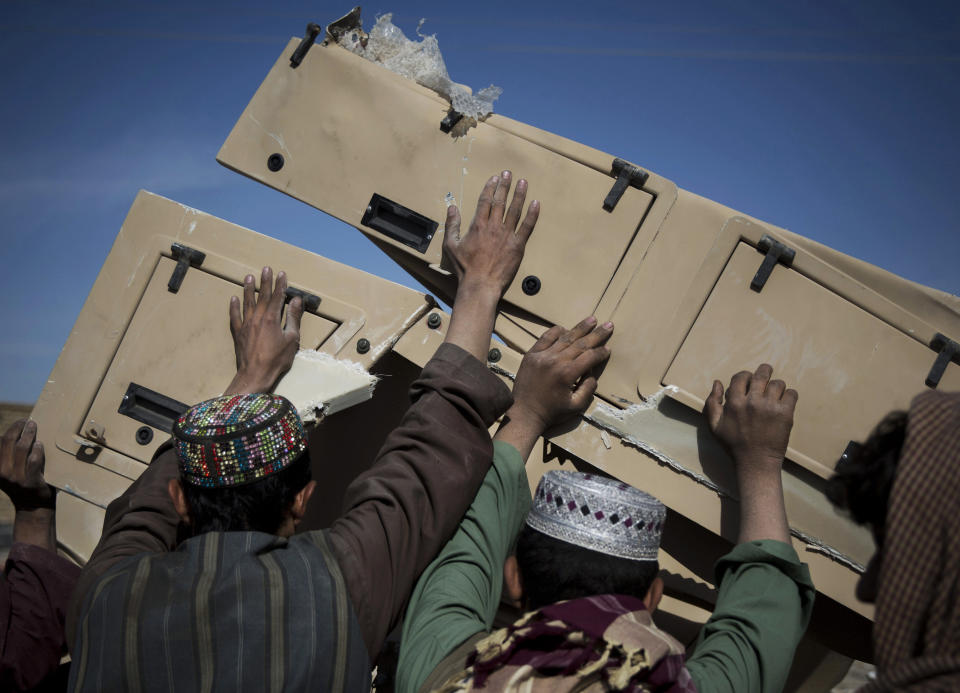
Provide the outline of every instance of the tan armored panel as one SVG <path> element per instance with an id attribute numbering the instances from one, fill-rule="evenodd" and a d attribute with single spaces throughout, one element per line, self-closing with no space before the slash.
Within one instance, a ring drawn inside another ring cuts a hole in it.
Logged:
<path id="1" fill-rule="evenodd" d="M 885 412 L 905 406 L 930 380 L 943 389 L 960 389 L 960 366 L 949 356 L 950 342 L 960 340 L 960 300 L 904 280 L 862 262 L 678 188 L 668 180 L 580 144 L 495 114 L 456 135 L 440 127 L 450 105 L 436 94 L 327 40 L 310 47 L 296 68 L 289 59 L 301 42 L 292 38 L 246 108 L 217 156 L 221 163 L 333 215 L 356 227 L 437 295 L 449 301 L 453 285 L 439 265 L 446 203 L 456 201 L 469 219 L 475 197 L 488 176 L 506 167 L 530 180 L 530 196 L 542 200 L 542 216 L 496 325 L 499 336 L 520 353 L 530 346 L 546 324 L 572 324 L 591 312 L 616 323 L 612 357 L 601 379 L 597 401 L 577 428 L 551 439 L 567 455 L 659 495 L 687 525 L 675 541 L 679 565 L 710 581 L 710 563 L 735 539 L 736 493 L 731 464 L 704 426 L 699 412 L 712 382 L 764 361 L 801 394 L 783 480 L 796 547 L 807 562 L 834 622 L 828 630 L 865 639 L 862 619 L 872 612 L 852 596 L 857 576 L 874 549 L 869 533 L 838 516 L 822 494 L 823 485 L 850 440 L 862 440 Z M 509 375 L 517 366 L 511 349 L 495 367 Z"/>
<path id="2" fill-rule="evenodd" d="M 229 296 L 241 294 L 244 275 L 258 275 L 263 263 L 286 271 L 291 286 L 304 293 L 307 309 L 301 322 L 301 348 L 318 350 L 391 376 L 370 401 L 332 416 L 310 439 L 322 496 L 311 526 L 318 526 L 336 516 L 343 487 L 360 471 L 353 459 L 371 462 L 382 439 L 407 406 L 406 387 L 420 370 L 399 357 L 384 359 L 395 342 L 432 307 L 425 295 L 242 228 L 155 195 L 141 191 L 131 209 L 34 410 L 46 449 L 46 478 L 58 488 L 58 538 L 65 551 L 85 561 L 99 536 L 104 508 L 138 476 L 169 432 L 174 420 L 187 406 L 223 392 L 236 370 L 228 317 Z M 335 442 L 352 430 L 351 445 Z"/>

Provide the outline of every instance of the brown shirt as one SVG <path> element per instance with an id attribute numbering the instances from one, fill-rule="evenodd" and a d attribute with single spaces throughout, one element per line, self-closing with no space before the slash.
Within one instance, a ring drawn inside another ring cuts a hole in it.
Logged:
<path id="1" fill-rule="evenodd" d="M 28 690 L 38 685 L 57 668 L 64 650 L 64 620 L 68 602 L 80 570 L 75 564 L 51 551 L 40 547 L 16 542 L 9 552 L 5 569 L 0 575 L 0 690 Z"/>
<path id="2" fill-rule="evenodd" d="M 331 550 L 339 564 L 371 659 L 377 654 L 386 635 L 398 621 L 417 577 L 452 534 L 473 498 L 491 462 L 493 449 L 487 429 L 513 402 L 506 386 L 475 358 L 455 345 L 443 344 L 410 389 L 413 402 L 398 427 L 389 435 L 372 468 L 360 475 L 347 489 L 344 512 L 328 531 Z M 88 591 L 108 569 L 122 559 L 141 553 L 170 551 L 175 547 L 179 520 L 166 489 L 169 480 L 177 475 L 176 454 L 168 444 L 160 448 L 149 468 L 107 510 L 102 538 L 83 570 L 67 616 L 67 631 L 72 646 L 80 607 Z"/>

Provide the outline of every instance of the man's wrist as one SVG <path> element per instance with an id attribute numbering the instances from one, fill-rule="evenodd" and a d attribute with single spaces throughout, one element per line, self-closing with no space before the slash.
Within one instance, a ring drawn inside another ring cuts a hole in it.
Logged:
<path id="1" fill-rule="evenodd" d="M 514 447 L 524 459 L 528 457 L 537 440 L 543 432 L 544 428 L 537 419 L 526 416 L 522 411 L 518 412 L 512 407 L 504 416 L 503 423 L 495 435 L 493 440 L 508 443 Z"/>
<path id="2" fill-rule="evenodd" d="M 547 429 L 546 422 L 538 415 L 521 403 L 515 402 L 504 415 L 504 421 L 510 423 L 519 428 L 533 432 L 537 438 Z"/>
<path id="3" fill-rule="evenodd" d="M 243 370 L 239 370 L 224 393 L 231 395 L 270 392 L 278 377 L 260 373 L 251 373 Z"/>
<path id="4" fill-rule="evenodd" d="M 456 299 L 473 299 L 497 303 L 502 296 L 504 289 L 499 283 L 487 278 L 478 278 L 466 276 L 458 283 Z"/>
<path id="5" fill-rule="evenodd" d="M 12 538 L 14 542 L 29 544 L 52 550 L 56 548 L 54 532 L 55 522 L 55 511 L 49 508 L 20 509 L 16 509 Z"/>

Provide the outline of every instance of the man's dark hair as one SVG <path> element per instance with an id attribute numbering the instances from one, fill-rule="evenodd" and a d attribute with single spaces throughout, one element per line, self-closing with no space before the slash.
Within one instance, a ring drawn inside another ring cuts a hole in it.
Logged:
<path id="1" fill-rule="evenodd" d="M 531 528 L 525 524 L 518 537 L 516 554 L 525 596 L 528 600 L 530 608 L 537 609 L 559 601 L 604 594 L 617 594 L 631 596 L 641 599 L 645 597 L 659 570 L 658 562 L 630 560 L 587 549 L 556 539 Z"/>
<path id="2" fill-rule="evenodd" d="M 309 452 L 306 450 L 284 469 L 254 482 L 234 487 L 218 488 L 200 487 L 181 480 L 191 517 L 189 532 L 193 536 L 212 531 L 257 531 L 275 534 L 283 522 L 287 511 L 291 506 L 297 493 L 312 479 Z"/>
<path id="3" fill-rule="evenodd" d="M 869 524 L 872 528 L 878 545 L 882 545 L 890 494 L 893 484 L 897 465 L 906 435 L 908 415 L 902 411 L 896 411 L 887 415 L 875 428 L 863 445 L 851 451 L 848 456 L 837 464 L 835 474 L 828 481 L 825 491 L 828 498 L 834 505 L 849 512 L 852 519 L 859 524 Z"/>

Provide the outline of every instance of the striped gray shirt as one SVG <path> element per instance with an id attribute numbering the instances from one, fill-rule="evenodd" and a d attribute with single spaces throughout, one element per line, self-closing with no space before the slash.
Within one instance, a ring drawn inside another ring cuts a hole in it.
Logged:
<path id="1" fill-rule="evenodd" d="M 370 691 L 370 667 L 367 653 L 339 566 L 329 550 L 324 531 L 312 531 L 286 539 L 258 532 L 211 532 L 187 540 L 171 553 L 142 554 L 118 563 L 97 581 L 85 598 L 79 621 L 71 674 L 70 691 L 167 691 Z"/>

